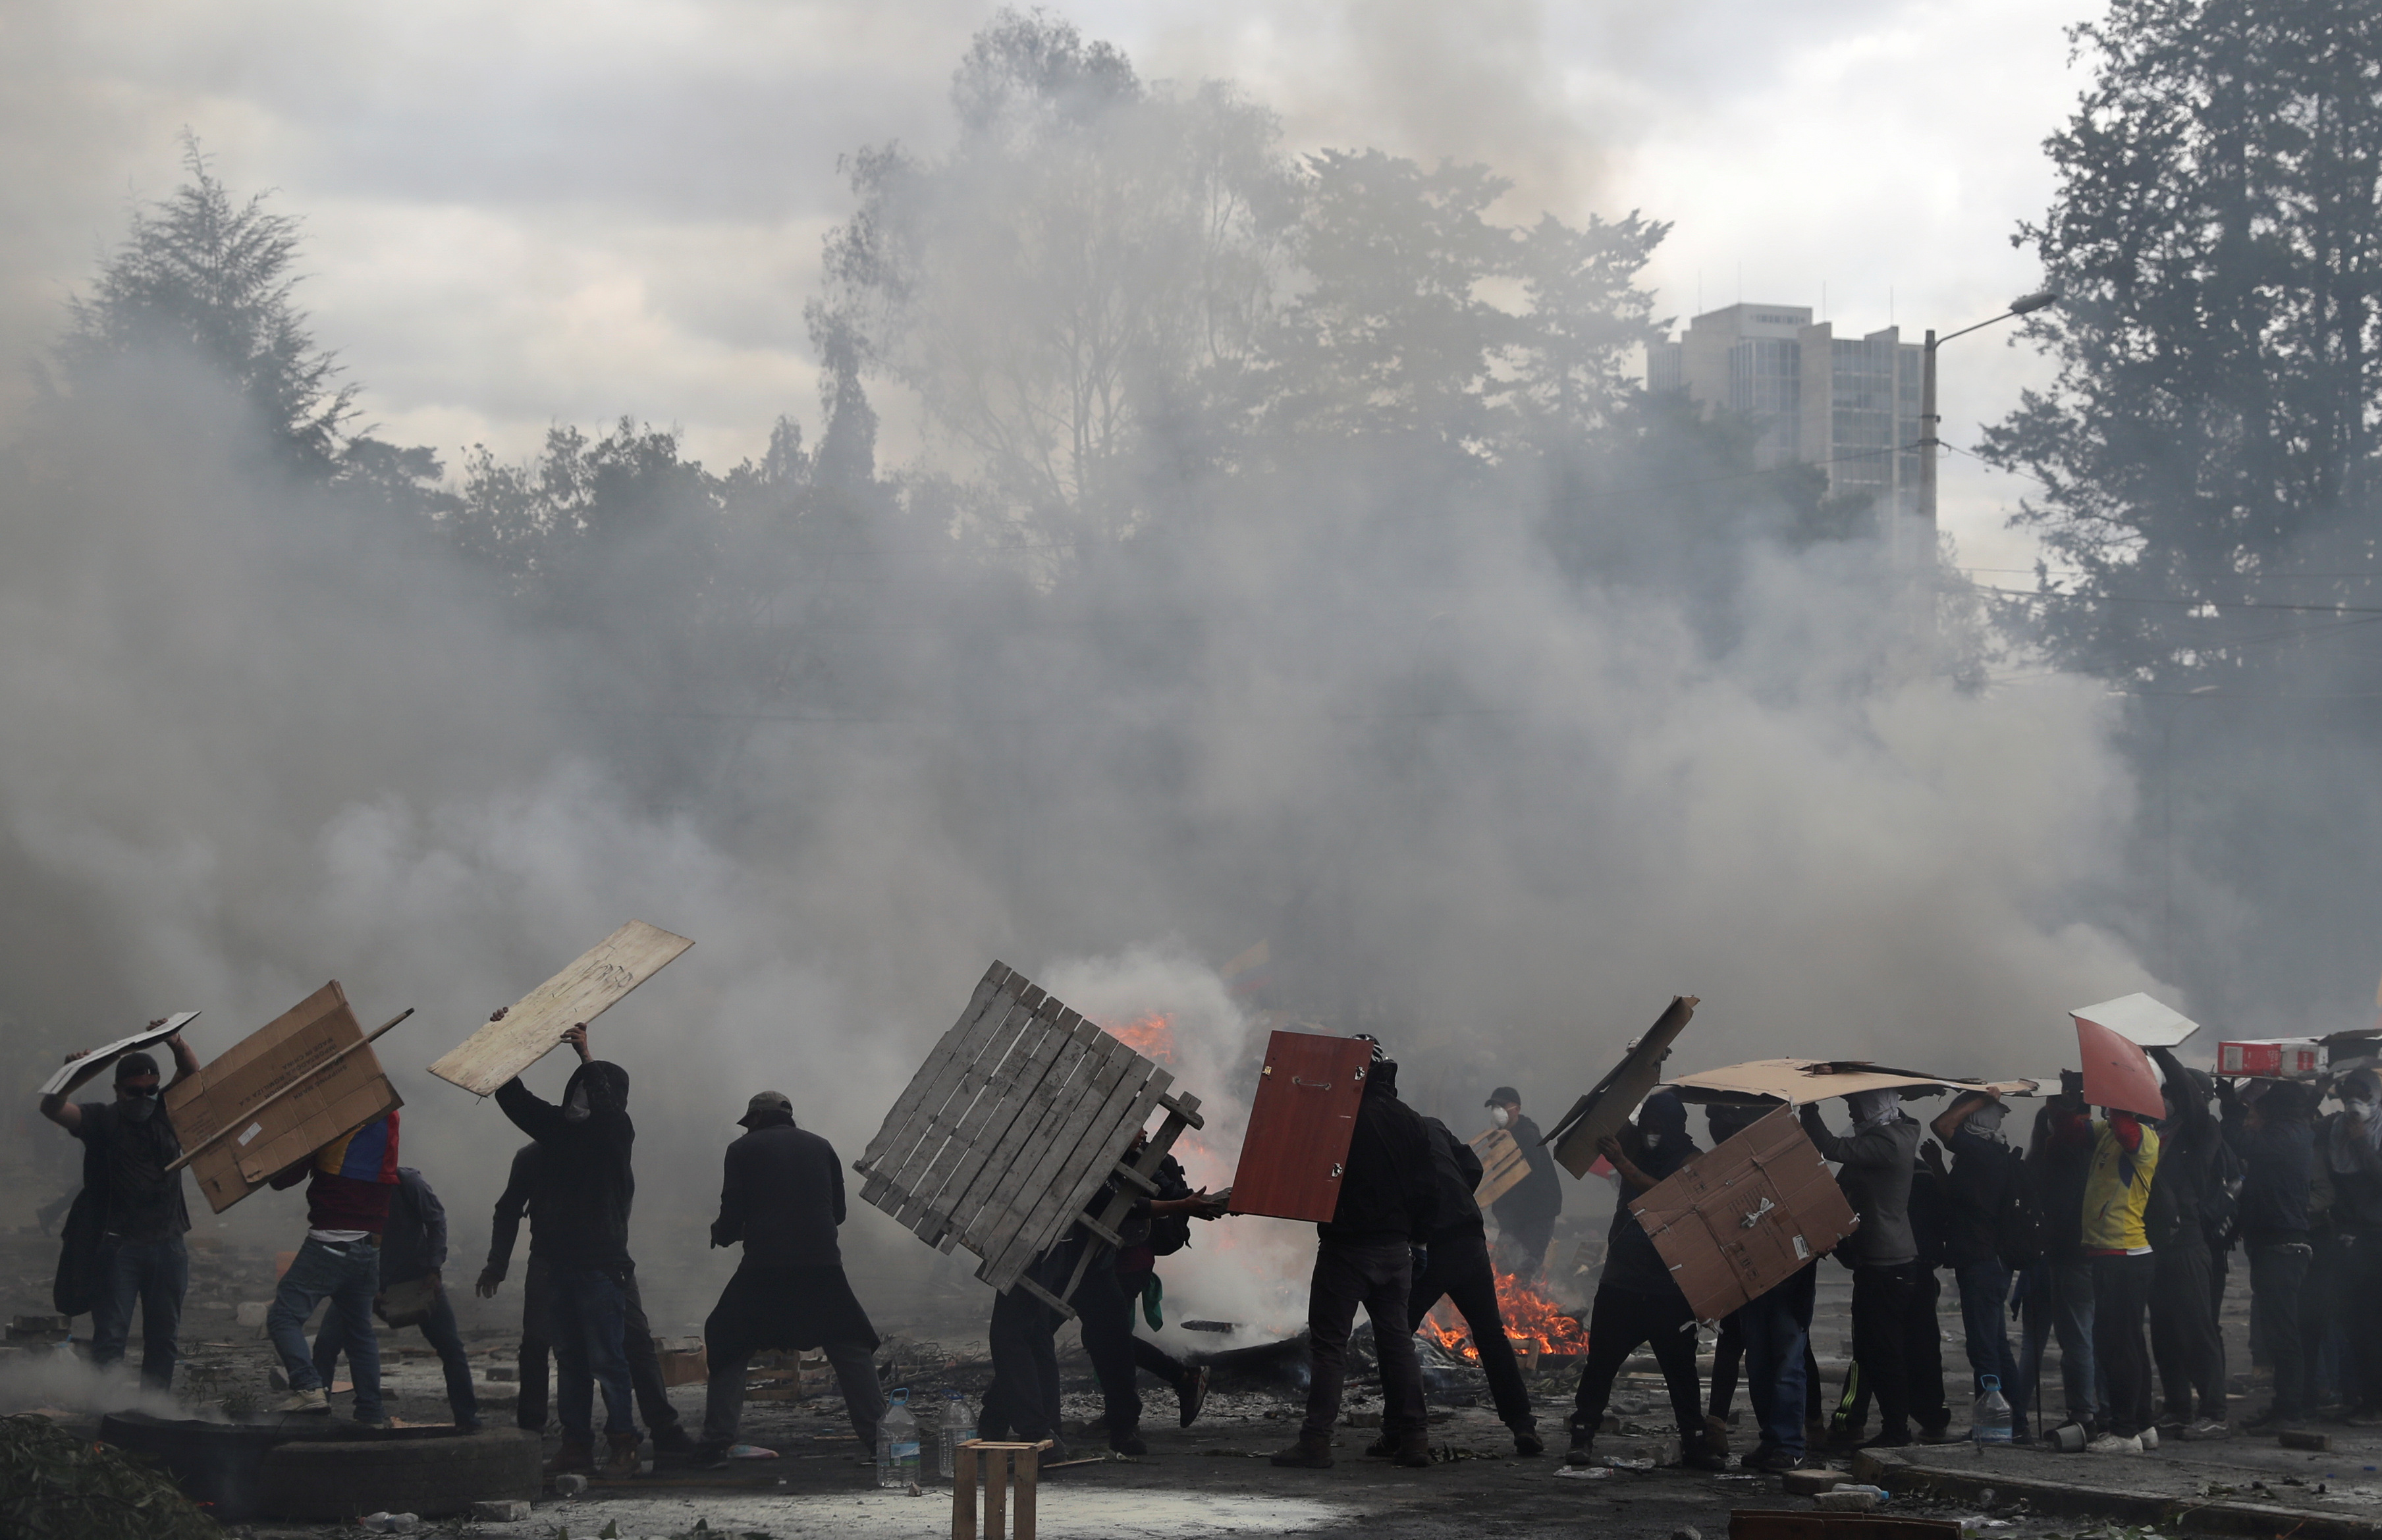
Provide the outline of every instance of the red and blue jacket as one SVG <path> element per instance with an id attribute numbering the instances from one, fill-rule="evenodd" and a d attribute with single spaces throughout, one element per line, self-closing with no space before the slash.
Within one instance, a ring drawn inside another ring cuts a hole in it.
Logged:
<path id="1" fill-rule="evenodd" d="M 313 1158 L 276 1179 L 275 1186 L 293 1185 L 301 1173 L 308 1176 L 309 1228 L 315 1230 L 360 1230 L 378 1236 L 386 1228 L 391 1199 L 399 1179 L 399 1113 L 394 1110 L 320 1149 Z"/>

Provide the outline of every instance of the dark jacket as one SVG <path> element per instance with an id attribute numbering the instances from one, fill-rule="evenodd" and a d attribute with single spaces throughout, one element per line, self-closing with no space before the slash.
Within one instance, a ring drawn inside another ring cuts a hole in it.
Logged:
<path id="1" fill-rule="evenodd" d="M 2346 1114 L 2336 1112 L 2325 1118 L 2316 1129 L 2314 1143 L 2315 1160 L 2323 1163 L 2332 1193 L 2328 1217 L 2336 1229 L 2359 1237 L 2382 1239 L 2382 1155 L 2341 1127 Z M 2345 1162 L 2351 1169 L 2340 1168 Z"/>
<path id="2" fill-rule="evenodd" d="M 1650 1191 L 1617 1177 L 1616 1204 L 1607 1237 L 1606 1257 L 1599 1279 L 1599 1289 L 1650 1296 L 1678 1295 L 1677 1281 L 1629 1205 Z M 1658 1093 L 1617 1135 L 1627 1155 L 1643 1173 L 1660 1182 L 1675 1173 L 1699 1151 L 1687 1133 L 1684 1108 L 1671 1093 Z"/>
<path id="3" fill-rule="evenodd" d="M 755 1127 L 732 1143 L 726 1151 L 719 1213 L 710 1228 L 714 1248 L 742 1243 L 747 1263 L 773 1266 L 827 1266 L 841 1265 L 837 1232 L 847 1213 L 841 1162 L 828 1141 L 788 1121 Z"/>
<path id="4" fill-rule="evenodd" d="M 2216 1177 L 2221 1156 L 2222 1129 L 2209 1106 L 2210 1089 L 2206 1076 L 2182 1066 L 2166 1047 L 2148 1050 L 2167 1076 L 2166 1098 L 2170 1115 L 2157 1125 L 2160 1140 L 2159 1159 L 2145 1213 L 2146 1236 L 2155 1252 L 2173 1245 L 2178 1236 L 2198 1233 L 2204 1203 Z"/>
<path id="5" fill-rule="evenodd" d="M 1919 1253 L 1909 1213 L 1915 1158 L 1923 1131 L 1906 1116 L 1843 1136 L 1829 1131 L 1816 1104 L 1806 1104 L 1800 1111 L 1803 1127 L 1824 1157 L 1838 1164 L 1837 1182 L 1861 1221 L 1856 1232 L 1839 1249 L 1838 1255 L 1852 1265 L 1893 1265 L 1916 1261 Z"/>
<path id="6" fill-rule="evenodd" d="M 1437 1118 L 1423 1119 L 1431 1140 L 1436 1211 L 1430 1228 L 1433 1245 L 1440 1236 L 1485 1235 L 1485 1219 L 1474 1196 L 1485 1173 L 1477 1153 Z"/>
<path id="7" fill-rule="evenodd" d="M 2265 1120 L 2255 1131 L 2243 1127 L 2237 1135 L 2237 1147 L 2245 1169 L 2238 1202 L 2239 1228 L 2245 1243 L 2253 1247 L 2306 1241 L 2309 1231 L 2308 1198 L 2313 1173 L 2314 1130 L 2302 1118 Z"/>
<path id="8" fill-rule="evenodd" d="M 534 1201 L 541 1179 L 542 1160 L 540 1146 L 534 1142 L 519 1148 L 511 1161 L 507 1186 L 497 1200 L 492 1218 L 491 1244 L 485 1271 L 497 1281 L 507 1277 L 521 1222 L 526 1214 L 531 1223 L 530 1256 L 534 1259 L 541 1256 Z"/>
<path id="9" fill-rule="evenodd" d="M 1529 1174 L 1491 1205 L 1504 1228 L 1509 1229 L 1553 1220 L 1563 1209 L 1563 1191 L 1553 1151 L 1541 1143 L 1542 1135 L 1536 1123 L 1526 1116 L 1517 1116 L 1510 1131 L 1529 1164 Z"/>
<path id="10" fill-rule="evenodd" d="M 104 1233 L 146 1243 L 178 1237 L 190 1228 L 184 1195 L 183 1172 L 165 1169 L 182 1151 L 167 1113 L 161 1104 L 146 1120 L 126 1118 L 117 1102 L 80 1103 L 80 1122 L 73 1135 L 83 1143 L 82 1185 L 104 1217 Z"/>
<path id="11" fill-rule="evenodd" d="M 2082 1260 L 2081 1216 L 2094 1143 L 2090 1118 L 2047 1106 L 2038 1110 L 2025 1159 L 2025 1170 L 2032 1188 L 2042 1229 L 2044 1260 L 2052 1263 L 2071 1263 Z"/>
<path id="12" fill-rule="evenodd" d="M 1437 1213 L 1430 1137 L 1420 1115 L 1396 1098 L 1394 1063 L 1387 1061 L 1371 1066 L 1358 1110 L 1332 1218 L 1318 1225 L 1319 1235 L 1327 1241 L 1404 1240 L 1418 1241 L 1426 1238 Z"/>
<path id="13" fill-rule="evenodd" d="M 392 1191 L 380 1262 L 380 1282 L 384 1288 L 417 1278 L 444 1267 L 448 1250 L 448 1226 L 443 1205 L 417 1169 L 400 1167 L 397 1169 L 398 1181 Z"/>
<path id="14" fill-rule="evenodd" d="M 2000 1208 L 2012 1186 L 2023 1179 L 2020 1155 L 2002 1143 L 1959 1128 L 1946 1143 L 1952 1158 L 1945 1189 L 1944 1264 L 1955 1267 L 1996 1258 Z"/>
<path id="15" fill-rule="evenodd" d="M 563 1107 L 543 1101 L 515 1079 L 497 1088 L 494 1095 L 508 1117 L 542 1146 L 535 1205 L 538 1253 L 551 1264 L 629 1269 L 628 1224 L 635 1189 L 631 1159 L 634 1131 L 625 1107 L 629 1077 L 619 1066 L 596 1059 L 578 1067 L 566 1088 Z M 574 1121 L 564 1109 L 583 1087 L 589 1115 Z"/>

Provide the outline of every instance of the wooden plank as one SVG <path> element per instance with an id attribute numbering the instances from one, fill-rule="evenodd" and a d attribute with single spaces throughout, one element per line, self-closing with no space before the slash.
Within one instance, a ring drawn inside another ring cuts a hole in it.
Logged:
<path id="1" fill-rule="evenodd" d="M 974 1439 L 956 1445 L 953 1477 L 952 1540 L 976 1540 L 977 1470 L 977 1450 Z"/>
<path id="2" fill-rule="evenodd" d="M 957 1061 L 959 1069 L 947 1092 L 928 1098 L 907 1146 L 883 1163 L 879 1175 L 902 1195 L 888 1210 L 908 1224 L 947 1179 L 987 1119 L 1000 1118 L 1001 1104 L 1020 1094 L 1012 1085 L 1025 1070 L 1021 1052 L 1030 1052 L 1034 1019 L 1043 1008 L 1062 1009 L 1031 986 L 1012 998 L 1001 1017 L 974 1036 Z"/>
<path id="3" fill-rule="evenodd" d="M 1486 1209 L 1527 1177 L 1529 1169 L 1528 1156 L 1512 1134 L 1504 1129 L 1490 1129 L 1467 1142 L 1481 1160 L 1485 1173 L 1474 1194 L 1479 1206 Z"/>
<path id="4" fill-rule="evenodd" d="M 1013 1540 L 1037 1540 L 1036 1523 L 1039 1447 L 1020 1451 L 1013 1457 L 1017 1463 L 1017 1479 L 1012 1531 Z"/>
<path id="5" fill-rule="evenodd" d="M 1134 1054 L 1099 1111 L 1085 1121 L 1083 1136 L 1062 1169 L 1075 1172 L 1072 1182 L 1062 1175 L 1054 1179 L 1051 1190 L 1060 1196 L 1055 1204 L 1038 1204 L 1017 1239 L 1013 1258 L 1021 1268 L 1065 1233 L 1067 1228 L 1080 1218 L 1155 1106 L 1158 1098 L 1173 1082 L 1170 1072 Z M 1114 1220 L 1098 1220 L 1112 1231 L 1131 1200 L 1120 1192 L 1108 1207 L 1121 1210 Z M 1066 1297 L 1072 1298 L 1072 1280 Z"/>
<path id="6" fill-rule="evenodd" d="M 1111 1169 L 1130 1185 L 1137 1185 L 1155 1192 L 1154 1174 L 1186 1125 L 1186 1118 L 1197 1118 L 1197 1097 L 1186 1095 L 1179 1103 L 1162 1094 L 1151 1099 L 1151 1106 L 1165 1105 L 1170 1114 L 1146 1142 L 1140 1154 L 1129 1162 L 1122 1156 Z M 1088 1228 L 1111 1241 L 1132 1208 L 1135 1195 L 1120 1188 Z M 1061 1295 L 1070 1301 L 1090 1266 L 1104 1254 L 1099 1247 L 1087 1247 Z M 1129 1127 L 1137 1128 L 1147 1110 L 1123 1120 Z M 1155 1077 L 1144 1089 L 1155 1084 Z"/>
<path id="7" fill-rule="evenodd" d="M 1321 1222 L 1332 1217 L 1372 1045 L 1358 1040 L 1278 1030 L 1271 1034 L 1257 1086 L 1232 1189 L 1231 1212 Z"/>
<path id="8" fill-rule="evenodd" d="M 503 1020 L 485 1023 L 465 1041 L 429 1066 L 432 1073 L 476 1094 L 485 1095 L 517 1076 L 559 1045 L 562 1033 L 573 1024 L 591 1021 L 692 946 L 693 941 L 632 919 L 509 1008 Z"/>
<path id="9" fill-rule="evenodd" d="M 1039 1192 L 1032 1185 L 1036 1171 L 1049 1156 L 1049 1145 L 1082 1106 L 1108 1060 L 1100 1046 L 1106 1036 L 1077 1017 L 1067 1034 L 1066 1045 L 1028 1106 L 1022 1113 L 969 1195 L 957 1206 L 963 1242 L 990 1265 L 1000 1259 L 1007 1241 Z"/>
<path id="10" fill-rule="evenodd" d="M 1087 1122 L 1098 1116 L 1134 1064 L 1147 1065 L 1132 1049 L 1088 1022 L 1079 1022 L 1075 1037 L 1085 1051 L 1078 1071 L 1054 1099 L 1024 1146 L 1001 1193 L 1002 1203 L 980 1230 L 985 1244 L 978 1252 L 998 1270 L 1022 1272 L 1062 1231 L 1073 1214 L 1057 1208 L 1074 1172 L 1071 1160 L 1086 1135 Z M 1120 1145 L 1110 1150 L 1109 1159 L 1123 1152 Z"/>
<path id="11" fill-rule="evenodd" d="M 1553 1146 L 1556 1159 L 1576 1178 L 1584 1177 L 1599 1157 L 1598 1141 L 1615 1134 L 1660 1081 L 1661 1066 L 1676 1037 L 1692 1018 L 1698 997 L 1676 996 L 1651 1027 L 1627 1050 L 1620 1063 L 1578 1101 L 1541 1142 Z"/>
<path id="12" fill-rule="evenodd" d="M 986 1063 L 983 1086 L 970 1106 L 952 1109 L 955 1116 L 931 1161 L 901 1179 L 906 1197 L 894 1214 L 903 1224 L 915 1227 L 931 1212 L 936 1216 L 934 1229 L 950 1228 L 948 1216 L 1001 1141 L 1026 1111 L 1065 1044 L 1065 1035 L 1053 1030 L 1054 1021 L 1073 1014 L 1057 999 L 1043 995 L 1017 1022 L 1014 1037 L 1003 1047 L 998 1063 Z"/>
<path id="13" fill-rule="evenodd" d="M 1038 1020 L 1029 1030 L 1034 1035 L 1032 1052 L 1016 1082 L 1024 1094 L 1004 1106 L 978 1133 L 936 1202 L 947 1228 L 960 1230 L 963 1243 L 980 1253 L 978 1225 L 987 1208 L 999 1203 L 1001 1184 L 1052 1104 L 1085 1068 L 1087 1042 L 1079 1036 L 1081 1018 L 1053 999 L 1054 1014 Z"/>
<path id="14" fill-rule="evenodd" d="M 869 1174 L 889 1152 L 897 1146 L 929 1094 L 947 1083 L 945 1076 L 956 1076 L 974 1057 L 963 1051 L 998 999 L 1014 996 L 1015 991 L 1003 991 L 1002 984 L 1015 975 L 1004 964 L 995 959 L 976 986 L 967 1006 L 932 1048 L 920 1072 L 912 1078 L 853 1166 L 856 1171 Z"/>

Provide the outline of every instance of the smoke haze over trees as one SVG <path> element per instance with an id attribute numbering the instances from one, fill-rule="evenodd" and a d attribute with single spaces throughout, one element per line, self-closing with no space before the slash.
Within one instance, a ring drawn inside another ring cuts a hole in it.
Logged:
<path id="1" fill-rule="evenodd" d="M 1675 992 L 1708 1002 L 1682 1051 L 1698 1062 L 1800 1049 L 2037 1074 L 2066 1061 L 2065 1007 L 2181 984 L 2272 1013 L 2229 1023 L 2279 1032 L 2342 996 L 2330 979 L 2290 996 L 2239 953 L 2164 976 L 2137 954 L 2157 939 L 2120 703 L 2082 672 L 1981 691 L 1971 656 L 1913 637 L 1880 550 L 1810 468 L 1756 472 L 1750 431 L 1636 388 L 1637 348 L 1666 324 L 1639 280 L 1668 226 L 1638 211 L 1578 223 L 1509 210 L 1498 169 L 1340 148 L 1292 155 L 1266 106 L 1228 83 L 1160 84 L 1059 20 L 1002 14 L 960 62 L 948 150 L 854 149 L 850 218 L 829 237 L 808 316 L 821 363 L 817 443 L 781 418 L 757 460 L 706 467 L 666 424 L 556 425 L 530 461 L 378 441 L 298 308 L 296 216 L 233 195 L 191 148 L 188 189 L 141 217 L 68 318 L 52 390 L 0 473 L 10 554 L 0 584 L 0 886 L 13 909 L 1 1009 L 60 1046 L 185 1000 L 208 1008 L 209 1052 L 337 973 L 364 1010 L 416 1005 L 421 1036 L 388 1040 L 414 1141 L 494 1149 L 488 1118 L 414 1069 L 631 914 L 695 937 L 697 949 L 598 1026 L 657 1118 L 640 1150 L 656 1211 L 707 1184 L 727 1118 L 760 1082 L 791 1083 L 804 1119 L 854 1148 L 991 957 L 1140 1009 L 1262 939 L 1285 1006 L 1391 1040 L 1427 1108 L 1462 1118 L 1494 1082 L 1583 1087 Z M 929 428 L 922 457 L 884 463 L 876 405 L 902 397 Z M 2200 908 L 2232 900 L 2212 867 Z"/>

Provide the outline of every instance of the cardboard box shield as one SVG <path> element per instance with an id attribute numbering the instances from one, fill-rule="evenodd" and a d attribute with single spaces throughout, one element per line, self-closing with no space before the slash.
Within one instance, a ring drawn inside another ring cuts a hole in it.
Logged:
<path id="1" fill-rule="evenodd" d="M 1713 1320 L 1737 1309 L 1831 1251 L 1858 1228 L 1858 1218 L 1791 1109 L 1782 1106 L 1686 1165 L 1631 1204 L 1631 1210 L 1664 1258 L 1698 1319 Z"/>
<path id="2" fill-rule="evenodd" d="M 1541 1142 L 1553 1144 L 1556 1159 L 1576 1178 L 1585 1177 L 1598 1159 L 1597 1143 L 1616 1133 L 1660 1080 L 1661 1067 L 1674 1041 L 1691 1019 L 1699 999 L 1694 996 L 1676 996 L 1651 1028 L 1631 1046 L 1621 1062 L 1577 1102 Z"/>
<path id="3" fill-rule="evenodd" d="M 592 1021 L 692 946 L 693 941 L 632 919 L 510 1008 L 503 1020 L 484 1023 L 472 1036 L 430 1065 L 430 1072 L 476 1094 L 486 1095 L 521 1073 L 559 1045 L 561 1033 L 572 1025 Z"/>
<path id="4" fill-rule="evenodd" d="M 2167 1111 L 2156 1073 L 2144 1049 L 2115 1030 L 2081 1016 L 2073 1016 L 2078 1033 L 2085 1100 L 2092 1106 L 2121 1109 L 2152 1118 L 2165 1118 Z"/>
<path id="5" fill-rule="evenodd" d="M 1491 1129 L 1467 1142 L 1483 1165 L 1483 1177 L 1474 1194 L 1477 1204 L 1485 1209 L 1524 1179 L 1529 1169 L 1527 1155 L 1512 1134 L 1504 1129 Z"/>
<path id="6" fill-rule="evenodd" d="M 1357 1039 L 1279 1031 L 1271 1035 L 1232 1187 L 1231 1212 L 1320 1222 L 1332 1217 L 1373 1046 Z"/>
<path id="7" fill-rule="evenodd" d="M 377 1061 L 336 979 L 200 1069 L 173 1082 L 163 1097 L 191 1168 L 214 1212 L 220 1214 L 266 1183 L 273 1175 L 402 1104 Z"/>

